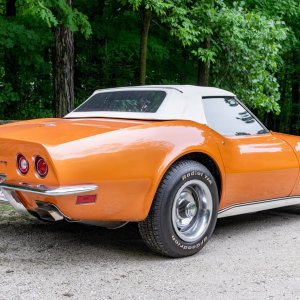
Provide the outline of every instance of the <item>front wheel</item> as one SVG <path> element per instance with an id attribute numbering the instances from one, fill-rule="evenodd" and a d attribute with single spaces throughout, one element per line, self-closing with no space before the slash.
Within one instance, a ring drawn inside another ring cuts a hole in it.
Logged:
<path id="1" fill-rule="evenodd" d="M 139 223 L 139 229 L 143 239 L 150 249 L 158 253 L 171 257 L 183 257 L 192 255 L 196 253 L 206 244 L 212 233 L 216 225 L 218 206 L 219 200 L 217 187 L 214 179 L 212 175 L 206 167 L 195 161 L 183 160 L 174 164 L 167 172 L 162 180 L 154 199 L 148 217 L 143 221 Z"/>

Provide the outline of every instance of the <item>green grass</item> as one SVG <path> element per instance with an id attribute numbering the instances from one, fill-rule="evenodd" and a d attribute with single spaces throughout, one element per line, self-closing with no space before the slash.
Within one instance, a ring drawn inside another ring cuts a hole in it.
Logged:
<path id="1" fill-rule="evenodd" d="M 0 212 L 7 212 L 14 211 L 14 208 L 9 205 L 1 204 L 0 205 Z"/>
<path id="2" fill-rule="evenodd" d="M 34 217 L 29 214 L 20 214 L 17 212 L 15 210 L 12 206 L 3 204 L 0 204 L 0 223 L 5 222 L 9 222 L 13 221 L 13 222 L 17 221 L 17 222 L 21 221 L 21 222 L 25 221 L 29 221 L 36 220 Z"/>

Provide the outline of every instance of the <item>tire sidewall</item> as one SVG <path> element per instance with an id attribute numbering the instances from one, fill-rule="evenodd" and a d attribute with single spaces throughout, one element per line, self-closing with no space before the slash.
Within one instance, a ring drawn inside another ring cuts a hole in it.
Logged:
<path id="1" fill-rule="evenodd" d="M 171 254 L 175 257 L 180 257 L 192 255 L 199 251 L 208 241 L 214 230 L 217 219 L 218 203 L 218 190 L 214 179 L 210 172 L 202 165 L 195 162 L 194 164 L 182 167 L 166 182 L 166 187 L 161 200 L 161 215 L 164 216 L 161 220 L 161 233 L 169 251 L 174 252 Z M 172 216 L 172 209 L 175 198 L 178 191 L 184 184 L 193 179 L 199 180 L 206 184 L 210 191 L 212 198 L 212 203 L 213 207 L 210 222 L 206 230 L 199 239 L 194 242 L 185 242 L 179 237 L 173 227 Z"/>

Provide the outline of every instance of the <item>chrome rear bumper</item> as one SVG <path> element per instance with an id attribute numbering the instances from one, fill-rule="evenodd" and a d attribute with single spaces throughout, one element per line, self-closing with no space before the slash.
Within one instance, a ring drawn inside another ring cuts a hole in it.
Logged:
<path id="1" fill-rule="evenodd" d="M 16 185 L 10 184 L 0 183 L 0 187 L 3 191 L 7 190 L 12 191 L 16 191 L 36 194 L 55 197 L 56 196 L 62 196 L 75 194 L 79 194 L 92 191 L 96 191 L 98 187 L 95 185 L 90 184 L 84 185 L 65 186 L 53 188 L 54 187 L 48 187 L 44 185 L 35 185 L 35 186 L 27 184 L 21 185 Z"/>
<path id="2" fill-rule="evenodd" d="M 19 213 L 26 213 L 28 212 L 20 200 L 17 191 L 26 194 L 33 194 L 42 195 L 46 197 L 53 197 L 73 195 L 96 191 L 99 186 L 91 184 L 81 185 L 65 186 L 55 187 L 51 187 L 43 185 L 34 185 L 26 183 L 10 184 L 6 183 L 7 178 L 6 174 L 0 174 L 0 204 L 9 204 L 15 208 Z M 57 207 L 50 203 L 44 202 L 46 203 L 41 202 L 40 204 L 36 203 L 37 207 L 35 211 L 39 216 L 42 219 L 58 221 L 59 220 L 64 219 L 64 217 Z"/>
<path id="3" fill-rule="evenodd" d="M 7 180 L 7 175 L 0 172 L 0 191 L 2 188 L 3 194 L 5 191 L 22 192 L 31 193 L 36 194 L 55 197 L 56 196 L 62 196 L 75 194 L 79 194 L 92 191 L 96 191 L 99 186 L 91 184 L 81 185 L 64 186 L 58 187 L 50 187 L 42 184 L 34 185 L 26 183 L 21 182 L 17 184 L 12 184 L 14 183 L 9 184 L 5 183 Z"/>

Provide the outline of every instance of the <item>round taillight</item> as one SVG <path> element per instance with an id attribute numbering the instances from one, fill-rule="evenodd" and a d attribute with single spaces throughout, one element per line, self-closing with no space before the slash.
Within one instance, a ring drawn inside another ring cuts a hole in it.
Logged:
<path id="1" fill-rule="evenodd" d="M 48 166 L 46 162 L 42 157 L 38 156 L 35 159 L 35 168 L 38 175 L 43 178 L 44 177 L 47 175 L 48 171 Z"/>
<path id="2" fill-rule="evenodd" d="M 18 170 L 22 175 L 26 175 L 28 173 L 29 169 L 29 163 L 25 157 L 21 154 L 18 154 L 17 157 L 17 164 Z"/>

